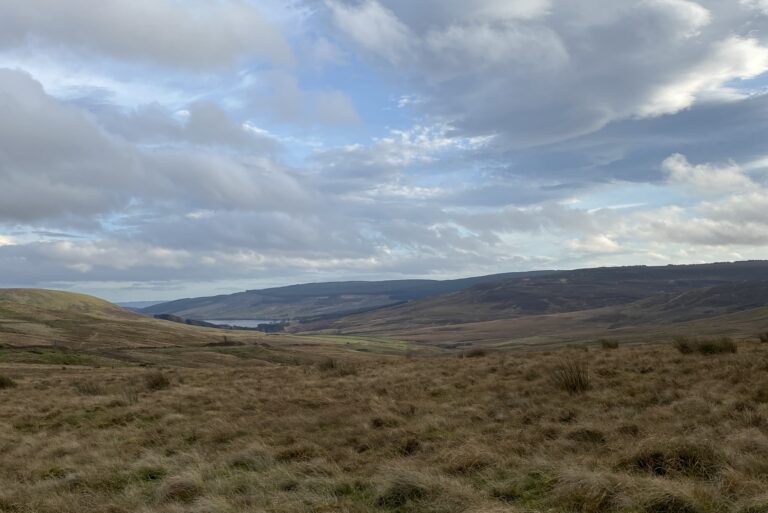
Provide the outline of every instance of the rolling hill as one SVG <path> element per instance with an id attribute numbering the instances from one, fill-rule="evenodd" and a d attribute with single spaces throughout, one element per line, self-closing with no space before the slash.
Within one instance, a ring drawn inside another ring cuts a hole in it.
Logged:
<path id="1" fill-rule="evenodd" d="M 369 282 L 365 281 L 314 283 L 248 291 L 227 295 L 177 300 L 150 306 L 141 311 L 149 315 L 170 314 L 192 319 L 207 320 L 260 319 L 269 320 L 330 318 L 382 308 L 428 297 L 457 291 L 479 284 L 526 276 L 540 276 L 550 271 L 536 271 L 534 272 L 510 273 L 453 280 L 404 280 Z"/>
<path id="2" fill-rule="evenodd" d="M 574 333 L 595 337 L 601 332 L 653 325 L 668 325 L 725 315 L 768 305 L 768 262 L 746 262 L 679 266 L 648 267 L 642 266 L 574 270 L 480 284 L 467 289 L 361 314 L 303 324 L 297 330 L 320 333 L 385 335 L 415 341 L 480 341 L 492 331 L 494 341 L 544 335 L 571 340 Z"/>
<path id="3" fill-rule="evenodd" d="M 69 292 L 35 289 L 0 289 L 0 345 L 10 347 L 28 346 L 32 345 L 51 347 L 55 345 L 75 349 L 86 348 L 90 350 L 109 348 L 142 347 L 159 347 L 171 345 L 190 346 L 222 341 L 222 331 L 190 326 L 153 319 L 124 309 L 116 305 L 91 296 Z"/>
<path id="4" fill-rule="evenodd" d="M 248 330 L 223 330 L 158 319 L 138 314 L 97 298 L 70 292 L 36 289 L 0 289 L 0 364 L 9 363 L 77 365 L 166 365 L 192 367 L 211 366 L 238 367 L 242 365 L 309 362 L 340 355 L 349 358 L 363 358 L 378 354 L 400 354 L 408 348 L 405 343 L 395 340 L 372 337 L 346 337 L 282 334 L 270 335 Z"/>

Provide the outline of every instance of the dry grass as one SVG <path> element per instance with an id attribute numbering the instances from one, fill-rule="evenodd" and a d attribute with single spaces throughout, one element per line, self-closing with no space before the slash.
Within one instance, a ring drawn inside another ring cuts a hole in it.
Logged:
<path id="1" fill-rule="evenodd" d="M 496 513 L 513 512 L 616 513 L 756 513 L 768 510 L 768 346 L 755 341 L 739 343 L 739 352 L 682 355 L 669 345 L 582 350 L 512 354 L 490 353 L 481 358 L 371 358 L 348 363 L 340 354 L 319 363 L 241 366 L 236 368 L 165 368 L 161 374 L 171 386 L 148 386 L 147 377 L 156 373 L 140 367 L 100 368 L 2 364 L 0 374 L 11 377 L 17 386 L 0 390 L 0 512 L 5 513 L 245 513 L 374 513 Z M 570 361 L 580 381 L 589 368 L 589 388 L 576 395 L 553 379 L 553 369 L 567 369 Z"/>

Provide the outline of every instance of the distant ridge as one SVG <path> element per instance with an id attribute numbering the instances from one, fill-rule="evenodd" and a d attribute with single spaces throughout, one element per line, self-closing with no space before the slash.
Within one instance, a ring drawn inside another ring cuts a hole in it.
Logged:
<path id="1" fill-rule="evenodd" d="M 121 307 L 133 310 L 138 310 L 156 305 L 165 302 L 163 301 L 127 301 L 125 302 L 117 302 L 114 303 Z"/>
<path id="2" fill-rule="evenodd" d="M 149 315 L 170 314 L 192 319 L 207 320 L 265 319 L 270 320 L 332 318 L 381 308 L 441 294 L 457 291 L 479 284 L 526 276 L 530 277 L 543 275 L 554 271 L 533 271 L 508 273 L 452 280 L 415 280 L 359 281 L 312 283 L 247 291 L 234 294 L 176 300 L 151 306 L 141 311 Z"/>
<path id="3" fill-rule="evenodd" d="M 304 330 L 337 330 L 344 333 L 387 333 L 394 329 L 415 329 L 420 327 L 453 325 L 532 316 L 584 311 L 631 304 L 660 295 L 669 298 L 676 298 L 676 315 L 678 319 L 692 318 L 693 312 L 707 312 L 705 305 L 709 304 L 711 313 L 716 314 L 768 305 L 768 295 L 763 288 L 768 279 L 768 261 L 747 261 L 743 262 L 686 265 L 608 267 L 551 272 L 535 276 L 526 276 L 482 283 L 454 292 L 425 298 L 400 305 L 336 319 L 317 322 L 298 328 Z M 657 297 L 645 306 L 646 311 L 652 303 L 660 310 L 673 308 L 658 306 L 661 299 Z M 689 298 L 698 297 L 696 305 L 692 301 L 686 306 L 684 294 L 696 290 Z M 720 296 L 722 304 L 714 308 L 716 294 Z M 639 317 L 648 318 L 651 314 L 647 312 Z M 723 295 L 727 289 L 731 295 Z"/>

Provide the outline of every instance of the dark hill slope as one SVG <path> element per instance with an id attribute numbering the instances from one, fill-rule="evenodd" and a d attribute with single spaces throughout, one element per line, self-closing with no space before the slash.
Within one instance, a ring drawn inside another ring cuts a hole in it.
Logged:
<path id="1" fill-rule="evenodd" d="M 227 295 L 177 300 L 145 308 L 142 312 L 153 315 L 171 314 L 194 319 L 270 319 L 274 320 L 308 318 L 333 317 L 385 307 L 467 288 L 480 283 L 495 282 L 515 277 L 543 275 L 549 271 L 511 273 L 454 280 L 405 280 L 370 282 L 365 281 L 314 283 L 248 291 Z"/>
<path id="2" fill-rule="evenodd" d="M 679 293 L 668 293 L 655 295 L 631 304 L 605 309 L 607 313 L 595 315 L 594 320 L 610 322 L 612 327 L 618 327 L 682 322 L 724 315 L 768 306 L 768 281 L 751 281 L 726 284 L 696 289 Z"/>
<path id="3" fill-rule="evenodd" d="M 311 331 L 333 329 L 345 332 L 388 332 L 395 328 L 437 326 L 590 310 L 634 303 L 661 294 L 671 298 L 690 291 L 725 285 L 768 281 L 768 262 L 762 261 L 657 267 L 643 266 L 585 269 L 555 272 L 537 276 L 523 277 L 479 284 L 464 290 L 420 300 L 405 304 L 325 322 L 310 323 L 302 328 Z M 737 297 L 731 298 L 724 292 L 720 293 L 720 301 L 753 306 L 760 301 L 752 299 L 754 292 L 761 289 L 758 284 L 754 289 L 739 289 Z M 705 308 L 692 304 L 685 306 L 685 298 L 679 298 L 678 310 Z M 661 311 L 666 307 L 656 305 Z"/>

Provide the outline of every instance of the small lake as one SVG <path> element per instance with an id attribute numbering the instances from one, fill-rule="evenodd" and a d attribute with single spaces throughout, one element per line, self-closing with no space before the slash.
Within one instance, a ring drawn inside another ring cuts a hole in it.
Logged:
<path id="1" fill-rule="evenodd" d="M 280 321 L 268 320 L 259 320 L 249 319 L 247 320 L 205 320 L 205 322 L 218 325 L 228 325 L 237 327 L 248 328 L 257 328 L 259 324 L 274 324 Z"/>

